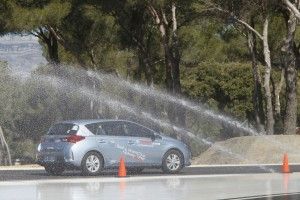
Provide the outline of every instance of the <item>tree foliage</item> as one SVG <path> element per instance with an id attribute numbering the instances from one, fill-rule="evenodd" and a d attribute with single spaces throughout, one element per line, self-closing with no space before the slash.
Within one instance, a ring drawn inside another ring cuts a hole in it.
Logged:
<path id="1" fill-rule="evenodd" d="M 299 107 L 296 102 L 299 97 L 297 85 L 297 72 L 300 58 L 299 45 L 300 34 L 298 25 L 300 18 L 299 5 L 294 1 L 285 0 L 281 1 L 261 0 L 248 1 L 244 0 L 208 0 L 202 1 L 154 0 L 114 0 L 110 1 L 86 0 L 26 0 L 0 0 L 0 33 L 32 34 L 38 38 L 49 65 L 40 67 L 32 73 L 28 79 L 20 81 L 13 76 L 7 64 L 0 63 L 0 79 L 2 87 L 0 89 L 0 124 L 10 136 L 9 141 L 15 149 L 19 145 L 15 141 L 26 140 L 30 146 L 32 141 L 37 142 L 51 124 L 56 121 L 73 118 L 124 117 L 124 113 L 96 100 L 74 93 L 70 87 L 62 88 L 68 92 L 63 93 L 43 82 L 50 77 L 55 76 L 62 78 L 68 77 L 72 83 L 78 87 L 84 85 L 95 90 L 116 94 L 115 98 L 137 106 L 141 110 L 145 110 L 156 117 L 185 128 L 201 136 L 216 140 L 244 134 L 232 129 L 223 123 L 212 121 L 173 104 L 166 105 L 158 99 L 142 96 L 130 90 L 122 90 L 113 85 L 107 85 L 96 81 L 85 72 L 92 69 L 160 89 L 170 94 L 198 102 L 211 109 L 247 123 L 249 127 L 253 127 L 271 134 L 294 134 L 299 123 Z M 70 74 L 64 64 L 87 70 L 81 73 Z M 146 122 L 128 113 L 127 117 L 144 123 Z M 15 150 L 15 158 L 20 152 Z M 175 131 L 167 130 L 170 135 Z M 194 153 L 199 153 L 195 146 Z M 274 118 L 275 125 L 271 124 Z"/>

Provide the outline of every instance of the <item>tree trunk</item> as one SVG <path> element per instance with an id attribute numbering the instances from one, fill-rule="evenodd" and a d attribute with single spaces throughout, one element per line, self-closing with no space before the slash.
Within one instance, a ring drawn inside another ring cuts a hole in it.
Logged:
<path id="1" fill-rule="evenodd" d="M 166 22 L 166 17 L 164 12 L 162 8 L 161 8 L 159 12 L 151 5 L 148 5 L 148 8 L 155 21 L 155 22 L 158 27 L 161 37 L 161 43 L 163 47 L 164 51 L 165 63 L 165 82 L 166 88 L 168 92 L 173 93 L 173 86 L 172 67 L 172 54 L 171 49 L 169 43 L 169 28 L 167 20 Z M 176 122 L 176 114 L 174 104 L 170 102 L 166 105 L 166 112 L 167 110 L 169 120 L 173 123 Z"/>
<path id="2" fill-rule="evenodd" d="M 47 43 L 49 59 L 49 61 L 51 64 L 55 64 L 55 65 L 60 63 L 58 53 L 58 42 L 56 38 L 51 31 L 50 33 L 49 31 L 49 37 Z"/>
<path id="3" fill-rule="evenodd" d="M 283 53 L 285 54 L 285 70 L 286 92 L 286 106 L 284 118 L 284 134 L 296 134 L 297 118 L 297 68 L 296 70 L 297 64 L 295 52 L 297 50 L 295 47 L 294 38 L 297 22 L 297 20 L 294 13 L 290 12 L 288 21 L 287 22 L 287 34 L 284 45 L 282 48 Z"/>
<path id="4" fill-rule="evenodd" d="M 281 76 L 280 81 L 276 84 L 275 85 L 275 104 L 274 108 L 275 112 L 275 116 L 280 116 L 281 114 L 281 110 L 280 95 L 283 85 L 285 78 L 284 79 L 285 75 L 285 70 L 283 67 L 281 71 Z"/>
<path id="5" fill-rule="evenodd" d="M 265 62 L 266 67 L 265 65 L 264 84 L 265 93 L 266 105 L 266 133 L 269 135 L 273 135 L 274 131 L 274 119 L 273 112 L 272 99 L 272 95 L 270 87 L 271 66 L 271 60 L 269 47 L 268 40 L 268 34 L 269 18 L 267 15 L 264 22 L 263 33 L 263 50 Z"/>
<path id="6" fill-rule="evenodd" d="M 145 77 L 147 85 L 148 86 L 150 87 L 153 86 L 154 82 L 154 74 L 153 70 L 152 66 L 153 67 L 149 62 L 149 57 L 147 52 L 142 52 L 141 54 L 140 52 L 140 57 L 139 59 L 141 63 L 142 67 L 140 70 L 141 70 L 141 73 L 144 72 Z"/>
<path id="7" fill-rule="evenodd" d="M 138 59 L 138 65 L 135 71 L 134 75 L 134 79 L 137 81 L 141 81 L 142 79 L 142 72 L 143 72 L 145 67 L 143 59 L 143 57 L 142 53 L 141 53 L 139 48 L 137 49 Z"/>
<path id="8" fill-rule="evenodd" d="M 90 116 L 93 120 L 94 118 L 99 119 L 100 117 L 98 110 L 99 106 L 100 107 L 98 102 L 96 101 L 92 98 L 91 97 L 90 104 Z M 88 87 L 92 87 L 92 90 L 95 95 L 96 95 L 97 91 L 97 89 L 99 90 L 101 88 L 99 82 L 92 76 L 90 77 L 88 78 L 90 78 L 90 82 L 88 86 Z"/>
<path id="9" fill-rule="evenodd" d="M 11 155 L 9 145 L 8 145 L 4 136 L 3 130 L 1 126 L 0 127 L 0 145 L 1 143 L 0 151 L 3 150 L 7 151 L 6 152 L 6 155 L 4 152 L 0 152 L 2 153 L 2 158 L 5 158 L 3 159 L 0 158 L 0 162 L 1 162 L 1 159 L 3 163 L 0 163 L 0 164 L 6 164 L 5 161 L 7 161 L 9 165 L 12 165 Z"/>
<path id="10" fill-rule="evenodd" d="M 166 87 L 169 92 L 173 93 L 173 86 L 172 67 L 172 55 L 171 50 L 169 44 L 169 32 L 167 29 L 168 27 L 166 23 L 157 15 L 156 22 L 158 25 L 161 36 L 162 45 L 164 50 L 165 64 L 165 83 Z M 164 15 L 163 11 L 160 15 Z"/>
<path id="11" fill-rule="evenodd" d="M 154 86 L 154 75 L 153 66 L 149 63 L 149 59 L 148 54 L 146 55 L 144 55 L 143 60 L 145 66 L 144 71 L 146 79 L 147 86 L 152 87 Z M 150 96 L 146 96 L 147 100 L 147 104 L 148 112 L 152 114 L 153 116 L 157 116 L 158 112 L 157 111 L 156 102 L 155 98 L 154 98 Z"/>
<path id="12" fill-rule="evenodd" d="M 180 94 L 181 92 L 180 73 L 180 60 L 179 45 L 177 33 L 177 26 L 176 11 L 176 7 L 175 2 L 172 2 L 172 58 L 171 56 L 172 68 L 173 86 L 174 93 L 176 94 Z"/>
<path id="13" fill-rule="evenodd" d="M 161 43 L 163 47 L 164 51 L 165 63 L 165 84 L 167 89 L 170 93 L 174 93 L 174 79 L 173 75 L 177 75 L 175 74 L 178 73 L 177 76 L 179 75 L 178 70 L 180 69 L 174 69 L 177 67 L 174 67 L 175 61 L 173 58 L 172 48 L 171 48 L 169 43 L 170 41 L 170 28 L 169 23 L 166 18 L 166 15 L 162 7 L 158 12 L 152 5 L 148 5 L 148 8 L 150 12 L 154 19 L 155 23 L 158 27 L 161 37 Z M 177 24 L 176 26 L 176 30 L 177 28 Z"/>
<path id="14" fill-rule="evenodd" d="M 176 94 L 181 95 L 181 91 L 180 72 L 180 62 L 179 43 L 177 33 L 178 29 L 177 25 L 176 10 L 176 5 L 174 1 L 172 3 L 172 53 L 172 67 L 173 87 L 173 92 Z M 186 111 L 184 107 L 179 105 L 176 109 L 177 120 L 178 124 L 182 127 L 186 127 Z"/>
<path id="15" fill-rule="evenodd" d="M 161 31 L 162 41 L 163 46 L 164 50 L 165 62 L 165 83 L 167 90 L 171 93 L 173 93 L 173 83 L 174 85 L 172 74 L 172 60 L 171 51 L 169 45 L 169 37 L 167 33 L 164 31 L 166 31 L 164 26 L 161 26 L 163 27 L 159 29 L 163 29 L 163 31 Z"/>
<path id="16" fill-rule="evenodd" d="M 256 126 L 257 131 L 261 132 L 265 129 L 264 128 L 262 124 L 264 116 L 263 113 L 261 87 L 261 82 L 259 72 L 257 59 L 256 54 L 256 44 L 255 35 L 252 31 L 248 31 L 248 45 L 249 51 L 251 55 L 252 65 L 252 72 L 254 84 L 253 97 L 252 102 L 253 100 L 254 115 Z M 252 19 L 252 27 L 254 27 L 254 24 Z"/>
<path id="17" fill-rule="evenodd" d="M 285 69 L 283 68 L 282 67 L 281 73 L 281 77 L 279 82 L 277 83 L 271 78 L 272 85 L 273 89 L 273 93 L 272 93 L 274 105 L 273 107 L 275 112 L 274 111 L 275 116 L 274 120 L 275 120 L 274 130 L 274 134 L 282 134 L 283 132 L 283 121 L 281 113 L 280 92 L 281 94 L 282 87 L 284 83 L 285 78 L 284 80 Z"/>
<path id="18" fill-rule="evenodd" d="M 176 6 L 175 2 L 172 0 L 171 11 L 171 20 L 172 22 L 171 27 L 167 19 L 167 16 L 163 8 L 160 8 L 159 13 L 152 5 L 148 5 L 148 8 L 152 15 L 155 20 L 155 22 L 158 27 L 161 37 L 161 42 L 164 50 L 165 64 L 165 84 L 168 92 L 175 94 L 181 94 L 180 71 L 180 58 L 178 42 L 177 31 Z M 176 107 L 174 103 L 169 102 L 166 106 L 167 111 L 169 120 L 173 123 L 177 123 L 181 125 L 181 126 L 185 126 L 185 117 L 186 119 L 185 109 L 182 107 Z"/>

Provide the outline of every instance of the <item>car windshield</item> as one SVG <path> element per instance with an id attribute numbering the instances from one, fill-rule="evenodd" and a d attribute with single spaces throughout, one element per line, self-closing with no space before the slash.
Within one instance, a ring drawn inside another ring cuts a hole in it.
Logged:
<path id="1" fill-rule="evenodd" d="M 56 124 L 51 127 L 48 132 L 48 135 L 69 135 L 76 134 L 79 128 L 78 126 L 71 123 L 59 123 L 61 124 Z"/>

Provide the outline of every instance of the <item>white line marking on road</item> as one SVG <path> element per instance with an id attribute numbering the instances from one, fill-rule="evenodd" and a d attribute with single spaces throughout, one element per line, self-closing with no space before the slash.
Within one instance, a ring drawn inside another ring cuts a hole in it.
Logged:
<path id="1" fill-rule="evenodd" d="M 256 166 L 258 167 L 263 166 L 271 166 L 282 165 L 282 163 L 271 163 L 273 164 L 267 163 L 269 164 L 231 164 L 215 165 L 195 165 L 187 166 L 188 168 L 203 167 L 244 167 L 251 166 L 249 167 Z M 300 165 L 300 163 L 289 163 L 289 165 Z"/>
<path id="2" fill-rule="evenodd" d="M 33 170 L 44 170 L 44 167 L 12 167 L 8 166 L 10 167 L 0 167 L 0 171 L 14 171 L 21 170 L 19 171 L 26 170 L 24 171 Z"/>
<path id="3" fill-rule="evenodd" d="M 191 168 L 212 167 L 244 167 L 251 166 L 249 167 L 258 166 L 256 167 L 262 166 L 266 166 L 281 165 L 281 163 L 274 163 L 272 164 L 233 164 L 215 165 L 195 165 L 187 166 L 187 168 Z M 12 166 L 0 166 L 0 171 L 17 170 L 44 170 L 44 167 L 40 166 L 31 166 L 33 167 L 27 166 L 16 166 L 18 167 Z M 289 165 L 300 165 L 300 163 L 289 163 Z"/>
<path id="4" fill-rule="evenodd" d="M 44 184 L 48 184 L 67 183 L 81 183 L 102 182 L 119 182 L 124 181 L 128 182 L 137 181 L 147 181 L 165 179 L 179 179 L 177 178 L 184 179 L 206 178 L 227 177 L 236 177 L 249 176 L 249 174 L 219 174 L 217 175 L 189 175 L 167 176 L 150 176 L 128 177 L 121 178 L 115 177 L 103 177 L 87 178 L 65 179 L 60 179 L 38 180 L 25 180 L 19 181 L 21 180 L 13 181 L 4 181 L 0 182 L 0 186 L 22 185 Z"/>

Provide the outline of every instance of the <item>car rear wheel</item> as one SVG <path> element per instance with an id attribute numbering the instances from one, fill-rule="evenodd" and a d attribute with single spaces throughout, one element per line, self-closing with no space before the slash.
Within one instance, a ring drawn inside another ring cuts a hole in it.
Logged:
<path id="1" fill-rule="evenodd" d="M 86 154 L 83 159 L 82 162 L 81 166 L 83 174 L 91 176 L 99 175 L 103 167 L 103 159 L 101 155 L 99 153 L 95 152 L 90 152 Z"/>
<path id="2" fill-rule="evenodd" d="M 65 170 L 64 166 L 60 165 L 47 165 L 45 166 L 44 167 L 46 172 L 51 175 L 61 175 L 64 171 Z"/>
<path id="3" fill-rule="evenodd" d="M 183 163 L 184 161 L 182 153 L 177 150 L 169 150 L 164 156 L 162 164 L 162 169 L 164 173 L 178 173 L 183 167 Z"/>

